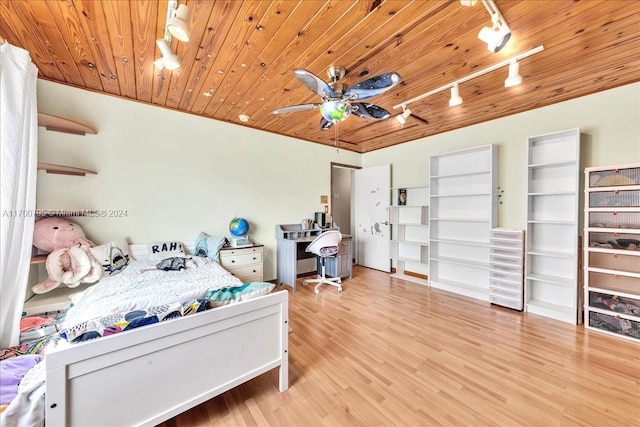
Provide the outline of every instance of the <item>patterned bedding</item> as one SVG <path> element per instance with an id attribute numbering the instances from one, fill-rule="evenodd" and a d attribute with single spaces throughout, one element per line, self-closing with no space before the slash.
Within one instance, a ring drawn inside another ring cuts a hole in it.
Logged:
<path id="1" fill-rule="evenodd" d="M 155 323 L 200 312 L 214 307 L 248 299 L 271 292 L 275 285 L 267 282 L 255 282 L 243 283 L 212 259 L 201 257 L 193 257 L 194 266 L 180 271 L 149 270 L 156 265 L 158 261 L 142 260 L 134 261 L 123 271 L 117 275 L 106 277 L 83 292 L 72 296 L 72 307 L 68 310 L 58 333 L 35 342 L 6 349 L 0 354 L 0 359 L 8 358 L 27 354 L 45 354 L 62 346 L 114 334 Z"/>
<path id="2" fill-rule="evenodd" d="M 85 291 L 72 297 L 72 306 L 68 311 L 62 325 L 61 336 L 70 342 L 78 342 L 109 335 L 174 318 L 181 317 L 207 309 L 206 295 L 208 291 L 232 287 L 241 287 L 243 283 L 210 258 L 194 257 L 192 267 L 183 270 L 169 271 L 153 269 L 158 262 L 149 260 L 140 260 L 132 262 L 125 270 L 116 275 L 107 277 Z"/>
<path id="3" fill-rule="evenodd" d="M 194 257 L 193 261 L 197 267 L 178 271 L 146 270 L 154 267 L 159 261 L 141 260 L 133 261 L 125 270 L 118 274 L 104 278 L 95 285 L 72 297 L 72 307 L 68 310 L 62 327 L 68 328 L 89 319 L 99 318 L 117 313 L 123 313 L 175 303 L 184 303 L 194 299 L 203 298 L 208 290 L 228 287 L 241 286 L 242 282 L 210 258 Z"/>

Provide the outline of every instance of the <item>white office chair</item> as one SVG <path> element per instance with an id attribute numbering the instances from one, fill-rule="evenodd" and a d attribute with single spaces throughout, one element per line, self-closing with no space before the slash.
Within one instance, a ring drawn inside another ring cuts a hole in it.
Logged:
<path id="1" fill-rule="evenodd" d="M 339 245 L 341 241 L 342 237 L 341 233 L 337 230 L 329 230 L 319 235 L 306 247 L 305 251 L 312 253 L 319 258 L 322 266 L 322 274 L 316 279 L 305 279 L 302 284 L 306 285 L 309 283 L 318 283 L 315 287 L 315 294 L 319 293 L 319 289 L 322 284 L 327 284 L 337 287 L 340 293 L 342 290 L 340 277 L 326 277 L 325 272 L 325 258 L 330 257 L 335 257 L 339 249 Z"/>

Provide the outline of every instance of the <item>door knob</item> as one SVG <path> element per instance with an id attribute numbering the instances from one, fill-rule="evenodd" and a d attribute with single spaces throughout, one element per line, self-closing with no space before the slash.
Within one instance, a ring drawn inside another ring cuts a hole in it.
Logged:
<path id="1" fill-rule="evenodd" d="M 385 222 L 381 222 L 381 224 L 388 225 L 389 225 L 389 222 L 387 221 L 383 221 Z"/>

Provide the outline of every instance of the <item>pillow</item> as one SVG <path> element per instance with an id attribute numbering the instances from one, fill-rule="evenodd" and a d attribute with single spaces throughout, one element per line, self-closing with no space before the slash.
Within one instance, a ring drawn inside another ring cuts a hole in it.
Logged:
<path id="1" fill-rule="evenodd" d="M 114 275 L 124 270 L 131 261 L 131 257 L 129 253 L 128 244 L 125 239 L 109 242 L 89 249 L 94 258 L 102 265 L 103 270 L 106 275 Z"/>
<path id="2" fill-rule="evenodd" d="M 226 240 L 225 236 L 210 236 L 202 231 L 196 239 L 195 244 L 195 254 L 196 256 L 212 258 L 214 261 L 219 262 L 219 250 L 223 247 Z"/>
<path id="3" fill-rule="evenodd" d="M 173 241 L 175 242 L 160 242 L 148 244 L 148 259 L 154 261 L 160 261 L 167 258 L 176 257 L 184 257 L 186 256 L 183 245 L 182 243 Z"/>
<path id="4" fill-rule="evenodd" d="M 249 282 L 240 286 L 223 288 L 215 290 L 209 290 L 205 296 L 205 299 L 208 300 L 210 307 L 215 307 L 225 305 L 236 302 L 248 300 L 271 292 L 275 286 L 275 283 L 261 282 Z"/>

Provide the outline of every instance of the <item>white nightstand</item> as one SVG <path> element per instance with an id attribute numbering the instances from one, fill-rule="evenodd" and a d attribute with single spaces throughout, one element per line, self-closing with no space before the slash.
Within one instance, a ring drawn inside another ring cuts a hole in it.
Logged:
<path id="1" fill-rule="evenodd" d="M 220 264 L 232 274 L 240 279 L 243 283 L 252 282 L 263 282 L 263 245 L 254 245 L 254 246 L 240 248 L 228 247 L 220 249 Z"/>

